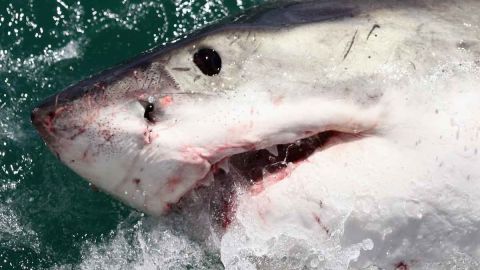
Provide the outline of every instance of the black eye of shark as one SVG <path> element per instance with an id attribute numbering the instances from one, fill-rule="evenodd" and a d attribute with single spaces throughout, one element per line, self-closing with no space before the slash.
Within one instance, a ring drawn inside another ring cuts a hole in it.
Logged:
<path id="1" fill-rule="evenodd" d="M 202 48 L 197 51 L 193 56 L 193 60 L 196 66 L 201 70 L 203 74 L 210 76 L 213 76 L 219 74 L 221 69 L 222 63 L 220 55 L 213 49 L 209 48 Z"/>

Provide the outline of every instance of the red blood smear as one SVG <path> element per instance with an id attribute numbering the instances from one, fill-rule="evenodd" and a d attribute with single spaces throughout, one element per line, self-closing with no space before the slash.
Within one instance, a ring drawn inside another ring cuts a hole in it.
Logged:
<path id="1" fill-rule="evenodd" d="M 170 96 L 167 96 L 163 97 L 160 101 L 161 105 L 164 107 L 166 107 L 172 105 L 173 101 L 173 98 Z"/>
<path id="2" fill-rule="evenodd" d="M 177 176 L 174 176 L 170 178 L 167 183 L 167 188 L 171 191 L 173 192 L 181 182 L 181 178 Z"/>
<path id="3" fill-rule="evenodd" d="M 235 203 L 234 192 L 230 192 L 228 198 L 224 198 L 222 201 L 222 205 L 221 209 L 220 220 L 222 228 L 225 229 L 231 224 L 234 218 L 235 208 Z"/>

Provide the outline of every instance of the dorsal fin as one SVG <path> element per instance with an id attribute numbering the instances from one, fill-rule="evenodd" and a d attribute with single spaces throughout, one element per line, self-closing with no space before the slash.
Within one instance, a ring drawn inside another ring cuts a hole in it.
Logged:
<path id="1" fill-rule="evenodd" d="M 231 25 L 237 27 L 260 28 L 272 28 L 290 26 L 336 19 L 353 16 L 357 13 L 358 9 L 355 5 L 350 2 L 338 0 L 316 0 L 318 1 L 299 2 L 265 5 L 249 11 L 235 19 Z"/>

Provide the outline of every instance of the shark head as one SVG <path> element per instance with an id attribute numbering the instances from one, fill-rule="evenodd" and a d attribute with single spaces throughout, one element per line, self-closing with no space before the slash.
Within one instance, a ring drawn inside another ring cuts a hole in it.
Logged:
<path id="1" fill-rule="evenodd" d="M 48 98 L 32 111 L 32 122 L 47 145 L 62 162 L 97 187 L 138 210 L 157 216 L 186 205 L 196 205 L 182 213 L 208 212 L 209 221 L 221 221 L 221 258 L 226 266 L 242 263 L 241 257 L 262 259 L 252 263 L 268 269 L 270 255 L 272 269 L 285 268 L 275 263 L 298 253 L 299 260 L 312 259 L 308 252 L 325 251 L 337 266 L 340 250 L 362 255 L 349 256 L 339 269 L 372 267 L 401 269 L 455 258 L 460 251 L 479 261 L 480 162 L 479 85 L 480 72 L 478 30 L 470 25 L 478 26 L 479 1 L 454 1 L 447 5 L 433 1 L 319 1 L 256 9 L 231 21 L 206 28 L 174 43 L 159 47 L 126 63 L 80 82 Z"/>
<path id="2" fill-rule="evenodd" d="M 293 25 L 286 27 L 272 26 L 267 19 L 275 15 L 265 11 L 254 18 L 256 25 L 247 17 L 246 22 L 213 27 L 193 35 L 175 44 L 164 46 L 129 62 L 74 85 L 47 99 L 32 111 L 32 122 L 54 154 L 70 168 L 99 188 L 140 210 L 155 215 L 162 214 L 186 194 L 197 187 L 208 184 L 216 170 L 228 163 L 233 164 L 250 181 L 262 181 L 264 174 L 280 178 L 289 163 L 298 165 L 310 155 L 330 142 L 358 138 L 373 131 L 380 120 L 382 110 L 377 106 L 375 90 L 359 92 L 343 86 L 339 81 L 350 82 L 356 78 L 345 73 L 339 74 L 336 69 L 346 55 L 329 50 L 338 40 L 332 39 L 328 21 L 323 26 L 318 37 L 325 49 L 320 53 L 312 53 L 301 38 L 305 29 L 299 29 L 296 24 L 303 25 L 303 21 L 290 17 Z M 335 10 L 330 5 L 328 11 L 317 13 L 315 20 L 332 20 L 350 14 L 351 9 L 344 6 Z M 248 164 L 237 155 L 250 152 Z M 300 5 L 294 14 L 308 11 Z M 271 28 L 261 28 L 266 20 Z M 347 38 L 353 33 L 342 33 Z"/>

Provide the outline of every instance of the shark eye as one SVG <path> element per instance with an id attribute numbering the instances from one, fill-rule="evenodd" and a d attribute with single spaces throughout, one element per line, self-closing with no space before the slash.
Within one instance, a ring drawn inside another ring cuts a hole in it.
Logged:
<path id="1" fill-rule="evenodd" d="M 145 107 L 144 118 L 150 121 L 150 122 L 154 122 L 154 120 L 151 114 L 154 110 L 154 104 L 150 102 L 148 103 L 147 103 Z"/>
<path id="2" fill-rule="evenodd" d="M 212 76 L 216 75 L 220 73 L 222 63 L 221 59 L 219 55 L 214 49 L 208 48 L 202 48 L 195 53 L 193 57 L 193 60 L 196 66 L 201 70 L 203 74 L 210 76 Z"/>

